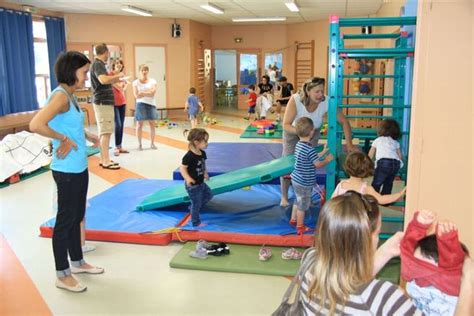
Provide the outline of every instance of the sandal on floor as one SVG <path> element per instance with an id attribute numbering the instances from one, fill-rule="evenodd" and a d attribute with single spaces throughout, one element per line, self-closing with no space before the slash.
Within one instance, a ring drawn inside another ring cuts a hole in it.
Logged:
<path id="1" fill-rule="evenodd" d="M 115 156 L 119 156 L 120 154 L 120 150 L 116 149 L 116 151 L 115 149 L 113 155 Z"/>
<path id="2" fill-rule="evenodd" d="M 125 149 L 121 148 L 119 149 L 119 153 L 129 153 L 129 151 Z"/>
<path id="3" fill-rule="evenodd" d="M 116 170 L 120 169 L 120 166 L 117 164 L 104 165 L 100 164 L 100 166 L 104 169 L 112 170 Z"/>
<path id="4" fill-rule="evenodd" d="M 106 166 L 112 166 L 110 165 L 119 166 L 119 163 L 115 162 L 112 160 L 110 160 L 110 164 Z M 99 163 L 99 166 L 103 167 L 104 165 L 101 163 Z"/>

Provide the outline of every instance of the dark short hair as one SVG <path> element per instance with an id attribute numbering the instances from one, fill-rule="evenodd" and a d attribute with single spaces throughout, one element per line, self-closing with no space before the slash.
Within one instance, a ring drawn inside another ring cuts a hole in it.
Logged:
<path id="1" fill-rule="evenodd" d="M 192 86 L 189 90 L 189 93 L 194 94 L 196 93 L 196 89 L 193 87 Z"/>
<path id="2" fill-rule="evenodd" d="M 95 51 L 96 55 L 101 55 L 108 51 L 108 48 L 106 44 L 104 43 L 102 43 L 95 46 Z"/>
<path id="3" fill-rule="evenodd" d="M 299 137 L 308 137 L 313 129 L 314 129 L 314 124 L 311 118 L 305 117 L 300 117 L 296 122 L 295 127 L 296 131 L 296 135 Z"/>
<path id="4" fill-rule="evenodd" d="M 348 175 L 359 178 L 365 178 L 374 174 L 374 163 L 365 153 L 359 152 L 352 152 L 347 155 L 345 160 L 344 167 L 345 170 Z"/>
<path id="5" fill-rule="evenodd" d="M 432 234 L 426 236 L 418 241 L 418 246 L 423 257 L 427 258 L 431 258 L 433 260 L 438 263 L 439 261 L 439 257 L 437 241 L 436 235 Z M 462 243 L 460 243 L 460 245 L 465 254 L 469 256 L 469 252 L 466 246 Z"/>
<path id="6" fill-rule="evenodd" d="M 252 84 L 248 86 L 248 90 L 249 89 L 255 90 L 255 86 Z"/>
<path id="7" fill-rule="evenodd" d="M 82 53 L 77 51 L 68 51 L 60 54 L 57 59 L 54 68 L 54 72 L 58 83 L 62 83 L 72 87 L 77 81 L 76 71 L 81 68 L 85 65 L 91 63 L 89 59 Z"/>
<path id="8" fill-rule="evenodd" d="M 401 133 L 399 125 L 397 121 L 392 119 L 385 119 L 387 120 L 383 120 L 378 130 L 378 135 L 381 136 L 388 136 L 394 139 L 395 140 L 400 139 L 401 135 Z"/>
<path id="9" fill-rule="evenodd" d="M 263 75 L 262 78 L 265 78 L 268 84 L 270 81 L 270 79 L 268 75 Z"/>
<path id="10" fill-rule="evenodd" d="M 281 82 L 287 82 L 287 78 L 285 76 L 281 76 L 283 77 L 280 77 L 278 81 Z"/>

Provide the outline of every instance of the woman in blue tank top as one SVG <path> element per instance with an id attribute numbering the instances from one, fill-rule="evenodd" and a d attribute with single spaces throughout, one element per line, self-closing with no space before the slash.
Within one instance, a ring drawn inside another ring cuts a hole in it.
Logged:
<path id="1" fill-rule="evenodd" d="M 52 239 L 57 278 L 56 287 L 74 292 L 82 292 L 86 290 L 86 286 L 76 280 L 71 273 L 83 273 L 98 274 L 103 273 L 104 269 L 90 265 L 84 261 L 81 245 L 81 233 L 80 224 L 85 214 L 88 184 L 88 179 L 86 139 L 98 145 L 99 141 L 98 137 L 84 130 L 84 116 L 73 93 L 78 89 L 84 88 L 85 82 L 90 65 L 89 59 L 80 52 L 71 51 L 58 56 L 54 69 L 59 86 L 51 93 L 44 107 L 33 119 L 30 124 L 31 131 L 52 139 L 53 145 L 53 156 L 51 167 L 58 194 L 58 210 Z M 72 262 L 69 266 L 68 253 Z"/>

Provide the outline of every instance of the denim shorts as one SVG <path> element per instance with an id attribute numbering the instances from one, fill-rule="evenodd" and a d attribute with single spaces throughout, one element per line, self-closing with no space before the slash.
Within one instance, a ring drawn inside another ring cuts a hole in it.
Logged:
<path id="1" fill-rule="evenodd" d="M 296 201 L 295 203 L 299 211 L 306 211 L 310 208 L 312 200 L 312 193 L 313 187 L 311 186 L 303 186 L 292 181 L 292 185 L 296 196 Z"/>
<path id="2" fill-rule="evenodd" d="M 255 113 L 255 106 L 252 106 L 248 108 L 248 113 Z"/>
<path id="3" fill-rule="evenodd" d="M 135 117 L 136 121 L 138 121 L 157 120 L 158 116 L 157 111 L 155 106 L 145 103 L 141 102 L 137 102 L 136 105 L 135 113 Z"/>

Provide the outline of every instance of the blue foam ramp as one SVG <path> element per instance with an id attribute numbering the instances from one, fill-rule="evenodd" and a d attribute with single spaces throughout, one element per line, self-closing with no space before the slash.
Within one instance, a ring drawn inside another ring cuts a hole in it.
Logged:
<path id="1" fill-rule="evenodd" d="M 237 170 L 213 177 L 207 182 L 214 195 L 220 194 L 262 182 L 266 182 L 281 176 L 292 172 L 294 163 L 294 156 L 290 155 L 257 165 Z M 188 202 L 189 198 L 184 185 L 177 185 L 157 191 L 146 198 L 136 208 L 142 211 L 165 207 L 182 203 Z"/>
<path id="2" fill-rule="evenodd" d="M 130 233 L 140 233 L 153 232 L 176 226 L 188 213 L 187 209 L 183 206 L 166 208 L 159 212 L 137 212 L 135 209 L 137 204 L 145 198 L 146 196 L 160 188 L 165 188 L 179 183 L 178 181 L 164 180 L 134 179 L 128 179 L 95 196 L 88 201 L 88 205 L 86 213 L 86 229 L 91 230 Z M 44 226 L 54 227 L 55 221 L 55 217 L 42 225 Z"/>
<path id="3" fill-rule="evenodd" d="M 282 143 L 210 143 L 206 151 L 208 157 L 206 165 L 209 176 L 212 177 L 232 171 L 252 166 L 281 157 L 282 151 Z M 317 170 L 317 181 L 319 185 L 326 185 L 326 169 L 324 167 Z M 173 180 L 184 180 L 178 168 L 173 171 Z M 276 178 L 270 181 L 264 183 L 266 184 L 280 184 L 280 178 Z M 322 150 L 322 146 L 318 146 L 318 151 Z"/>

